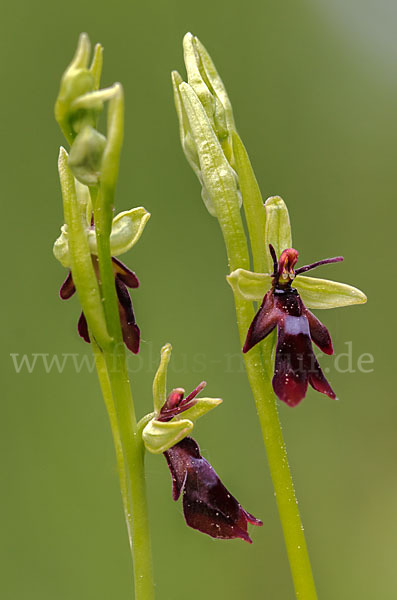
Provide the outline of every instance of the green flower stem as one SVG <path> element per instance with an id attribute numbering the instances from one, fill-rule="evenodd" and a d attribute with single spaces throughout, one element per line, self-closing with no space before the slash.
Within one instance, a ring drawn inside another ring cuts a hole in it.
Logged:
<path id="1" fill-rule="evenodd" d="M 275 398 L 271 383 L 271 349 L 262 356 L 260 347 L 256 346 L 243 356 L 250 385 L 254 396 L 274 488 L 296 595 L 299 600 L 316 600 L 317 597 L 308 552 L 289 465 Z M 224 196 L 220 196 L 220 201 L 215 203 L 218 216 L 221 211 L 224 217 L 219 220 L 226 246 L 230 271 L 244 267 L 249 261 L 247 244 L 237 202 L 230 198 L 228 203 Z M 236 313 L 241 345 L 243 345 L 248 329 L 254 316 L 252 303 L 245 300 L 235 294 Z M 259 240 L 252 244 L 253 250 L 260 247 Z M 254 255 L 257 264 L 263 258 Z M 259 236 L 260 229 L 253 229 Z M 224 206 L 228 207 L 226 211 L 222 211 Z M 263 252 L 263 238 L 261 252 Z"/>
<path id="2" fill-rule="evenodd" d="M 120 426 L 120 420 L 116 409 L 112 390 L 111 379 L 117 395 L 126 392 L 125 381 L 129 389 L 128 377 L 123 376 L 124 381 L 120 381 L 118 366 L 115 365 L 114 354 L 106 355 L 99 348 L 96 343 L 92 340 L 97 372 L 109 417 L 115 448 L 124 510 L 130 546 L 133 558 L 136 600 L 150 600 L 154 599 L 153 575 L 145 483 L 144 464 L 144 449 L 141 434 L 135 420 L 134 433 L 127 450 L 122 442 L 123 430 Z"/>
<path id="3" fill-rule="evenodd" d="M 110 236 L 113 212 L 113 203 L 115 186 L 118 170 L 118 159 L 121 147 L 123 99 L 121 86 L 118 87 L 120 92 L 109 110 L 110 130 L 107 155 L 103 157 L 104 168 L 99 190 L 93 190 L 92 195 L 102 296 L 106 323 L 112 342 L 101 349 L 110 384 L 118 429 L 118 437 L 123 457 L 121 484 L 134 567 L 136 600 L 154 600 L 154 588 L 146 493 L 144 465 L 144 448 L 142 437 L 138 433 L 137 423 L 129 379 L 121 328 L 110 248 Z M 113 417 L 109 414 L 111 421 Z"/>
<path id="4" fill-rule="evenodd" d="M 249 381 L 254 397 L 268 460 L 289 560 L 296 596 L 300 600 L 316 600 L 317 597 L 308 552 L 289 465 L 275 398 L 269 374 L 271 366 L 264 370 L 260 348 L 256 345 L 251 351 L 243 356 Z M 252 304 L 235 295 L 237 318 L 241 344 L 244 344 L 245 337 L 253 317 Z"/>

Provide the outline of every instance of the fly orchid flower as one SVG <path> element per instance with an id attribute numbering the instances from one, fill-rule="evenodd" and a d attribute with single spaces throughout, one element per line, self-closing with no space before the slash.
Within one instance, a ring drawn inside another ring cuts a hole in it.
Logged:
<path id="1" fill-rule="evenodd" d="M 150 214 L 142 206 L 118 214 L 113 220 L 110 238 L 110 245 L 112 260 L 123 338 L 128 349 L 135 353 L 139 352 L 140 332 L 136 323 L 131 301 L 127 288 L 136 288 L 140 285 L 137 276 L 125 265 L 114 257 L 128 251 L 139 239 L 149 218 Z M 92 215 L 92 207 L 88 187 L 75 180 L 76 191 L 79 203 L 84 210 L 84 231 L 88 244 L 93 266 L 96 276 L 99 282 L 99 269 L 97 255 L 97 246 L 96 235 Z M 69 239 L 67 225 L 62 225 L 61 233 L 54 245 L 54 254 L 63 266 L 70 268 L 72 263 L 69 250 Z M 69 299 L 75 292 L 72 269 L 59 290 L 61 299 Z M 82 312 L 78 322 L 78 333 L 86 342 L 90 342 L 88 327 L 84 312 Z"/>
<path id="2" fill-rule="evenodd" d="M 314 389 L 335 399 L 335 394 L 322 371 L 312 349 L 312 340 L 325 354 L 333 354 L 331 338 L 327 329 L 308 309 L 330 308 L 355 304 L 366 303 L 366 297 L 360 290 L 345 284 L 322 279 L 307 277 L 302 274 L 320 265 L 343 261 L 342 257 L 326 259 L 295 269 L 299 253 L 292 247 L 290 226 L 287 208 L 281 198 L 269 198 L 265 205 L 267 215 L 265 238 L 274 242 L 269 244 L 272 269 L 271 273 L 255 273 L 240 268 L 228 275 L 228 281 L 235 292 L 248 300 L 263 301 L 250 326 L 243 349 L 244 354 L 266 337 L 277 327 L 277 342 L 273 383 L 273 388 L 279 399 L 291 406 L 296 406 L 305 396 L 309 382 Z M 274 246 L 279 249 L 279 261 Z"/>
<path id="3" fill-rule="evenodd" d="M 160 365 L 153 382 L 153 390 L 154 412 L 143 418 L 141 422 L 143 428 L 142 436 L 146 449 L 155 454 L 164 454 L 171 473 L 173 484 L 173 499 L 177 501 L 183 490 L 183 509 L 187 525 L 214 538 L 223 539 L 240 538 L 251 543 L 247 530 L 248 524 L 263 525 L 260 521 L 247 512 L 227 490 L 212 467 L 202 456 L 197 442 L 187 435 L 193 430 L 195 420 L 220 404 L 222 400 L 218 398 L 197 398 L 198 394 L 204 389 L 206 382 L 202 382 L 186 397 L 184 388 L 175 388 L 166 396 L 166 376 L 171 353 L 171 345 L 167 344 L 162 348 Z"/>
<path id="4" fill-rule="evenodd" d="M 261 526 L 262 522 L 246 511 L 230 493 L 223 484 L 213 468 L 201 454 L 197 443 L 192 437 L 185 437 L 182 441 L 172 447 L 164 453 L 171 473 L 173 485 L 173 498 L 176 502 L 183 491 L 183 510 L 187 525 L 201 532 L 218 539 L 226 539 L 241 538 L 249 543 L 253 543 L 247 531 L 248 523 Z"/>

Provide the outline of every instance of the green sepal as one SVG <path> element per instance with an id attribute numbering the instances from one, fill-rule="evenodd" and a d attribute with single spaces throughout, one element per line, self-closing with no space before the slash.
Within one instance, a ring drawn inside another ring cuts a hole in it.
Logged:
<path id="1" fill-rule="evenodd" d="M 240 268 L 232 272 L 226 278 L 233 291 L 248 301 L 261 301 L 266 293 L 271 288 L 272 282 L 272 278 L 270 274 L 266 273 L 257 273 Z"/>
<path id="2" fill-rule="evenodd" d="M 334 281 L 298 275 L 294 280 L 292 284 L 298 291 L 303 302 L 307 308 L 314 309 L 326 309 L 366 303 L 367 299 L 366 295 L 360 290 L 352 286 Z"/>
<path id="3" fill-rule="evenodd" d="M 218 398 L 198 398 L 197 403 L 193 406 L 180 414 L 183 419 L 188 419 L 193 422 L 210 411 L 218 406 L 222 403 L 222 399 Z"/>
<path id="4" fill-rule="evenodd" d="M 126 252 L 134 246 L 140 238 L 147 222 L 151 215 L 144 207 L 137 207 L 128 211 L 124 211 L 118 214 L 112 221 L 112 228 L 110 238 L 110 248 L 112 256 L 117 256 Z M 91 254 L 97 255 L 97 243 L 95 230 L 90 227 L 91 209 L 90 199 L 88 189 L 86 186 L 76 181 L 76 189 L 80 192 L 77 197 L 86 197 L 87 201 L 85 225 L 85 229 Z M 64 224 L 61 228 L 61 234 L 54 243 L 53 252 L 56 259 L 65 267 L 71 267 L 71 262 L 69 252 L 68 227 Z"/>
<path id="5" fill-rule="evenodd" d="M 155 415 L 158 416 L 166 400 L 167 396 L 166 390 L 168 365 L 171 357 L 172 348 L 171 344 L 167 343 L 162 347 L 161 352 L 160 364 L 153 380 L 153 402 Z"/>
<path id="6" fill-rule="evenodd" d="M 267 199 L 265 203 L 266 218 L 265 233 L 265 247 L 267 264 L 266 271 L 272 274 L 273 270 L 273 264 L 269 249 L 269 244 L 272 244 L 275 250 L 278 259 L 285 249 L 292 247 L 292 239 L 291 228 L 288 210 L 284 201 L 278 195 Z"/>
<path id="7" fill-rule="evenodd" d="M 81 130 L 76 137 L 70 151 L 69 155 L 68 164 L 71 170 L 78 181 L 87 186 L 97 185 L 99 183 L 101 163 L 103 154 L 106 144 L 106 138 L 96 130 L 89 125 L 85 125 Z"/>
<path id="8" fill-rule="evenodd" d="M 187 419 L 174 420 L 167 422 L 163 422 L 152 419 L 144 428 L 142 434 L 142 438 L 145 446 L 148 451 L 154 454 L 161 454 L 185 438 L 193 429 L 193 422 Z"/>
<path id="9" fill-rule="evenodd" d="M 134 246 L 142 235 L 145 226 L 151 215 L 142 207 L 137 207 L 128 211 L 124 211 L 118 214 L 112 221 L 112 228 L 110 238 L 110 248 L 112 256 L 117 256 L 126 252 Z M 91 229 L 88 234 L 90 249 L 93 254 L 97 254 L 97 244 L 95 231 Z"/>

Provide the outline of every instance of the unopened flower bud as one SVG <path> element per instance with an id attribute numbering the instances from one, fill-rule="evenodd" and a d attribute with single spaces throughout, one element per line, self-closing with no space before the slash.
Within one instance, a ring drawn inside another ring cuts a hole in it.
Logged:
<path id="1" fill-rule="evenodd" d="M 76 135 L 81 128 L 81 123 L 94 125 L 98 116 L 96 110 L 73 110 L 72 105 L 75 100 L 79 97 L 95 90 L 98 88 L 102 62 L 102 47 L 98 44 L 95 48 L 94 59 L 89 67 L 90 49 L 90 42 L 87 34 L 81 33 L 74 58 L 66 70 L 62 78 L 59 92 L 55 106 L 55 117 L 69 143 L 72 143 Z"/>
<path id="2" fill-rule="evenodd" d="M 106 146 L 106 138 L 91 126 L 87 125 L 78 134 L 71 148 L 68 161 L 68 164 L 76 179 L 87 186 L 97 185 L 100 177 L 101 163 L 104 150 Z"/>

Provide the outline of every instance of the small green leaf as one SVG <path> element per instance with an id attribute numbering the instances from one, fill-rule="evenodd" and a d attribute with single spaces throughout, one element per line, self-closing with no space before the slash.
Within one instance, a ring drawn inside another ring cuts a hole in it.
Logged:
<path id="1" fill-rule="evenodd" d="M 175 420 L 167 422 L 163 422 L 153 419 L 144 427 L 142 434 L 142 438 L 146 448 L 150 452 L 156 454 L 161 454 L 182 440 L 190 433 L 193 428 L 193 424 L 190 420 L 186 419 Z"/>
<path id="2" fill-rule="evenodd" d="M 267 263 L 267 272 L 273 273 L 273 264 L 269 250 L 269 244 L 273 245 L 278 259 L 281 253 L 286 249 L 292 247 L 292 239 L 291 228 L 288 210 L 284 201 L 278 195 L 267 199 L 265 203 L 266 216 L 265 235 L 265 244 Z"/>
<path id="3" fill-rule="evenodd" d="M 346 284 L 328 280 L 298 275 L 294 280 L 292 285 L 297 289 L 306 307 L 312 309 L 326 309 L 364 303 L 368 300 L 363 292 L 356 288 Z"/>
<path id="4" fill-rule="evenodd" d="M 243 269 L 237 269 L 227 276 L 227 280 L 234 292 L 249 301 L 261 301 L 266 293 L 271 288 L 272 282 L 272 276 L 266 273 L 257 273 Z"/>
<path id="5" fill-rule="evenodd" d="M 196 404 L 189 409 L 181 413 L 184 419 L 188 419 L 194 422 L 196 420 L 214 408 L 218 406 L 222 403 L 222 399 L 218 398 L 199 398 Z"/>
<path id="6" fill-rule="evenodd" d="M 167 380 L 167 372 L 168 366 L 171 356 L 172 348 L 171 344 L 167 343 L 162 347 L 161 352 L 160 364 L 153 380 L 153 401 L 155 414 L 158 415 L 167 398 L 166 388 Z"/>

